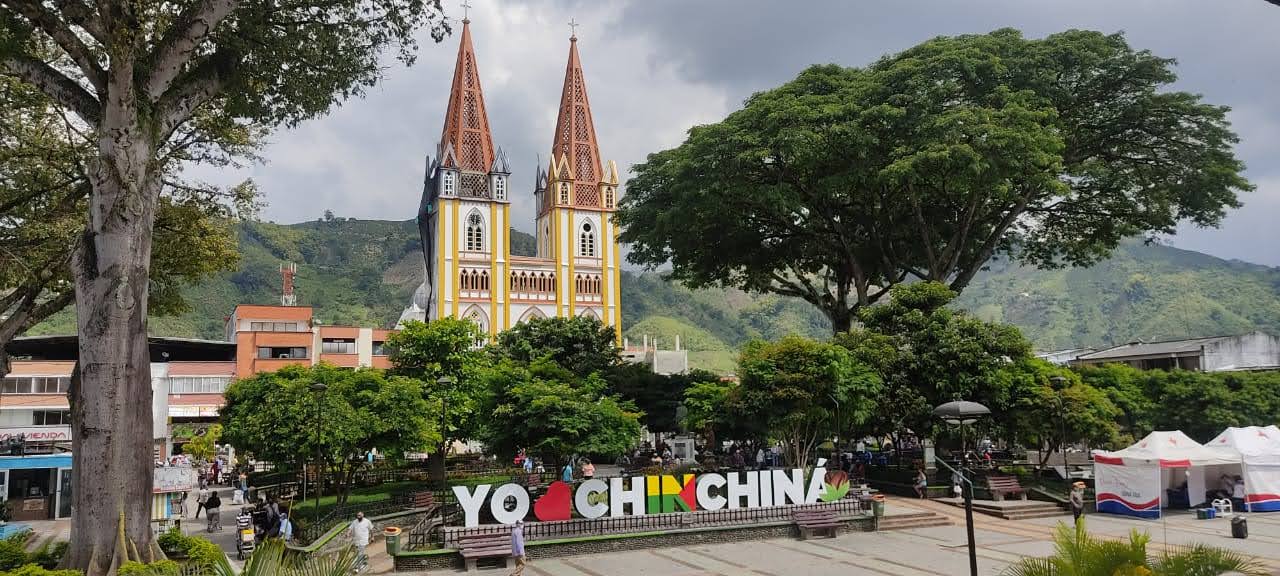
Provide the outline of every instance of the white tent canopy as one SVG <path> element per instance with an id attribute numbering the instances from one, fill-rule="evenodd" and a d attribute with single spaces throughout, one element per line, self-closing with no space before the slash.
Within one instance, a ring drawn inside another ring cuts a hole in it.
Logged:
<path id="1" fill-rule="evenodd" d="M 1207 444 L 1208 448 L 1224 454 L 1238 455 L 1241 459 L 1238 475 L 1244 479 L 1246 509 L 1251 512 L 1280 511 L 1280 430 L 1273 425 L 1265 428 L 1254 426 L 1239 428 L 1228 428 Z"/>
<path id="2" fill-rule="evenodd" d="M 1167 488 L 1179 486 L 1185 482 L 1190 505 L 1198 504 L 1205 493 L 1204 467 L 1222 465 L 1239 464 L 1243 461 L 1238 454 L 1207 448 L 1179 431 L 1154 431 L 1133 445 L 1121 450 L 1112 452 L 1097 450 L 1093 452 L 1095 465 L 1095 487 L 1097 494 L 1097 509 L 1102 512 L 1158 519 L 1162 507 L 1168 504 Z"/>

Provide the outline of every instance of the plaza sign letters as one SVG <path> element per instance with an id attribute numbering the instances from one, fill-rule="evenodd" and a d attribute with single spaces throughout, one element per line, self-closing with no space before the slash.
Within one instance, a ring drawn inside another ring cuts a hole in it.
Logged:
<path id="1" fill-rule="evenodd" d="M 453 492 L 464 512 L 464 526 L 471 527 L 479 525 L 480 513 L 487 500 L 492 517 L 500 524 L 513 524 L 527 515 L 531 507 L 537 519 L 543 521 L 569 520 L 574 510 L 586 519 L 703 510 L 755 508 L 838 500 L 849 489 L 841 477 L 837 487 L 825 482 L 825 468 L 815 468 L 807 483 L 802 469 L 719 473 L 622 477 L 584 480 L 574 489 L 560 480 L 550 484 L 545 494 L 532 503 L 527 488 L 511 482 L 494 488 L 487 483 L 473 487 L 453 486 Z"/>

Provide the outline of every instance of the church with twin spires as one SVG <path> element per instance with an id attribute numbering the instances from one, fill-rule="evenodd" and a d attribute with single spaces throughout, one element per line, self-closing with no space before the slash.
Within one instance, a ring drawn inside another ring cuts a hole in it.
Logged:
<path id="1" fill-rule="evenodd" d="M 536 207 L 536 256 L 512 256 L 510 249 L 511 170 L 505 152 L 493 145 L 468 19 L 464 19 L 457 59 L 441 137 L 435 158 L 429 156 L 417 221 L 423 245 L 425 278 L 401 318 L 428 321 L 447 316 L 469 319 L 491 338 L 499 332 L 533 318 L 587 316 L 612 326 L 621 344 L 620 266 L 616 227 L 611 219 L 618 197 L 619 177 L 615 163 L 601 161 L 575 34 L 571 39 L 550 160 L 545 168 L 538 166 L 533 193 Z"/>

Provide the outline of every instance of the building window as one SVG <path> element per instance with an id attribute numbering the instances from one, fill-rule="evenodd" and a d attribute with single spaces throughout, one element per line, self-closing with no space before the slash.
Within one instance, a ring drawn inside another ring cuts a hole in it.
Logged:
<path id="1" fill-rule="evenodd" d="M 169 377 L 169 394 L 175 394 L 224 393 L 231 380 L 231 377 L 218 377 L 195 376 L 191 377 Z"/>
<path id="2" fill-rule="evenodd" d="M 258 358 L 263 359 L 303 359 L 307 358 L 307 348 L 303 347 L 258 347 Z"/>
<path id="3" fill-rule="evenodd" d="M 559 204 L 569 204 L 570 198 L 570 184 L 566 182 L 559 183 Z"/>
<path id="4" fill-rule="evenodd" d="M 596 257 L 596 246 L 594 230 L 590 222 L 584 223 L 580 233 L 579 244 L 579 255 L 585 257 Z"/>
<path id="5" fill-rule="evenodd" d="M 297 332 L 299 324 L 295 322 L 250 322 L 250 331 L 285 332 Z"/>
<path id="6" fill-rule="evenodd" d="M 450 170 L 445 170 L 442 174 L 442 184 L 441 195 L 450 196 L 455 194 L 456 184 L 456 176 L 454 172 Z"/>
<path id="7" fill-rule="evenodd" d="M 70 411 L 43 410 L 37 410 L 32 412 L 33 416 L 32 426 L 58 426 L 71 424 L 71 415 Z"/>
<path id="8" fill-rule="evenodd" d="M 493 182 L 494 197 L 498 200 L 505 200 L 505 178 L 501 176 L 495 176 Z"/>
<path id="9" fill-rule="evenodd" d="M 372 346 L 372 356 L 388 356 L 386 346 L 384 341 L 373 341 Z"/>
<path id="10" fill-rule="evenodd" d="M 322 339 L 322 353 L 331 354 L 356 354 L 356 344 L 354 339 L 326 339 Z"/>
<path id="11" fill-rule="evenodd" d="M 481 216 L 477 213 L 473 212 L 468 218 L 465 236 L 465 246 L 466 250 L 476 252 L 484 250 L 484 241 L 483 222 Z"/>
<path id="12" fill-rule="evenodd" d="M 614 208 L 615 200 L 615 193 L 613 187 L 605 187 L 605 208 Z"/>
<path id="13" fill-rule="evenodd" d="M 41 376 L 33 377 L 7 377 L 3 379 L 3 384 L 0 391 L 5 394 L 65 394 L 69 388 L 71 377 Z"/>

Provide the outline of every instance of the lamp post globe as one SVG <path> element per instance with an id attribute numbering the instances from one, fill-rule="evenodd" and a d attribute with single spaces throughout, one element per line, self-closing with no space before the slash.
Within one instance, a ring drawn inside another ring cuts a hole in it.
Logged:
<path id="1" fill-rule="evenodd" d="M 964 427 L 975 422 L 980 418 L 990 414 L 990 410 L 985 406 L 975 402 L 957 400 L 940 405 L 934 409 L 933 415 L 948 423 L 961 426 L 962 438 L 962 452 L 964 444 Z M 961 484 L 967 484 L 967 489 L 963 486 L 957 485 L 964 497 L 967 539 L 969 555 L 970 576 L 978 576 L 972 505 L 973 495 L 973 482 L 967 476 L 968 470 L 962 461 L 959 476 Z M 963 460 L 968 461 L 966 456 Z"/>

